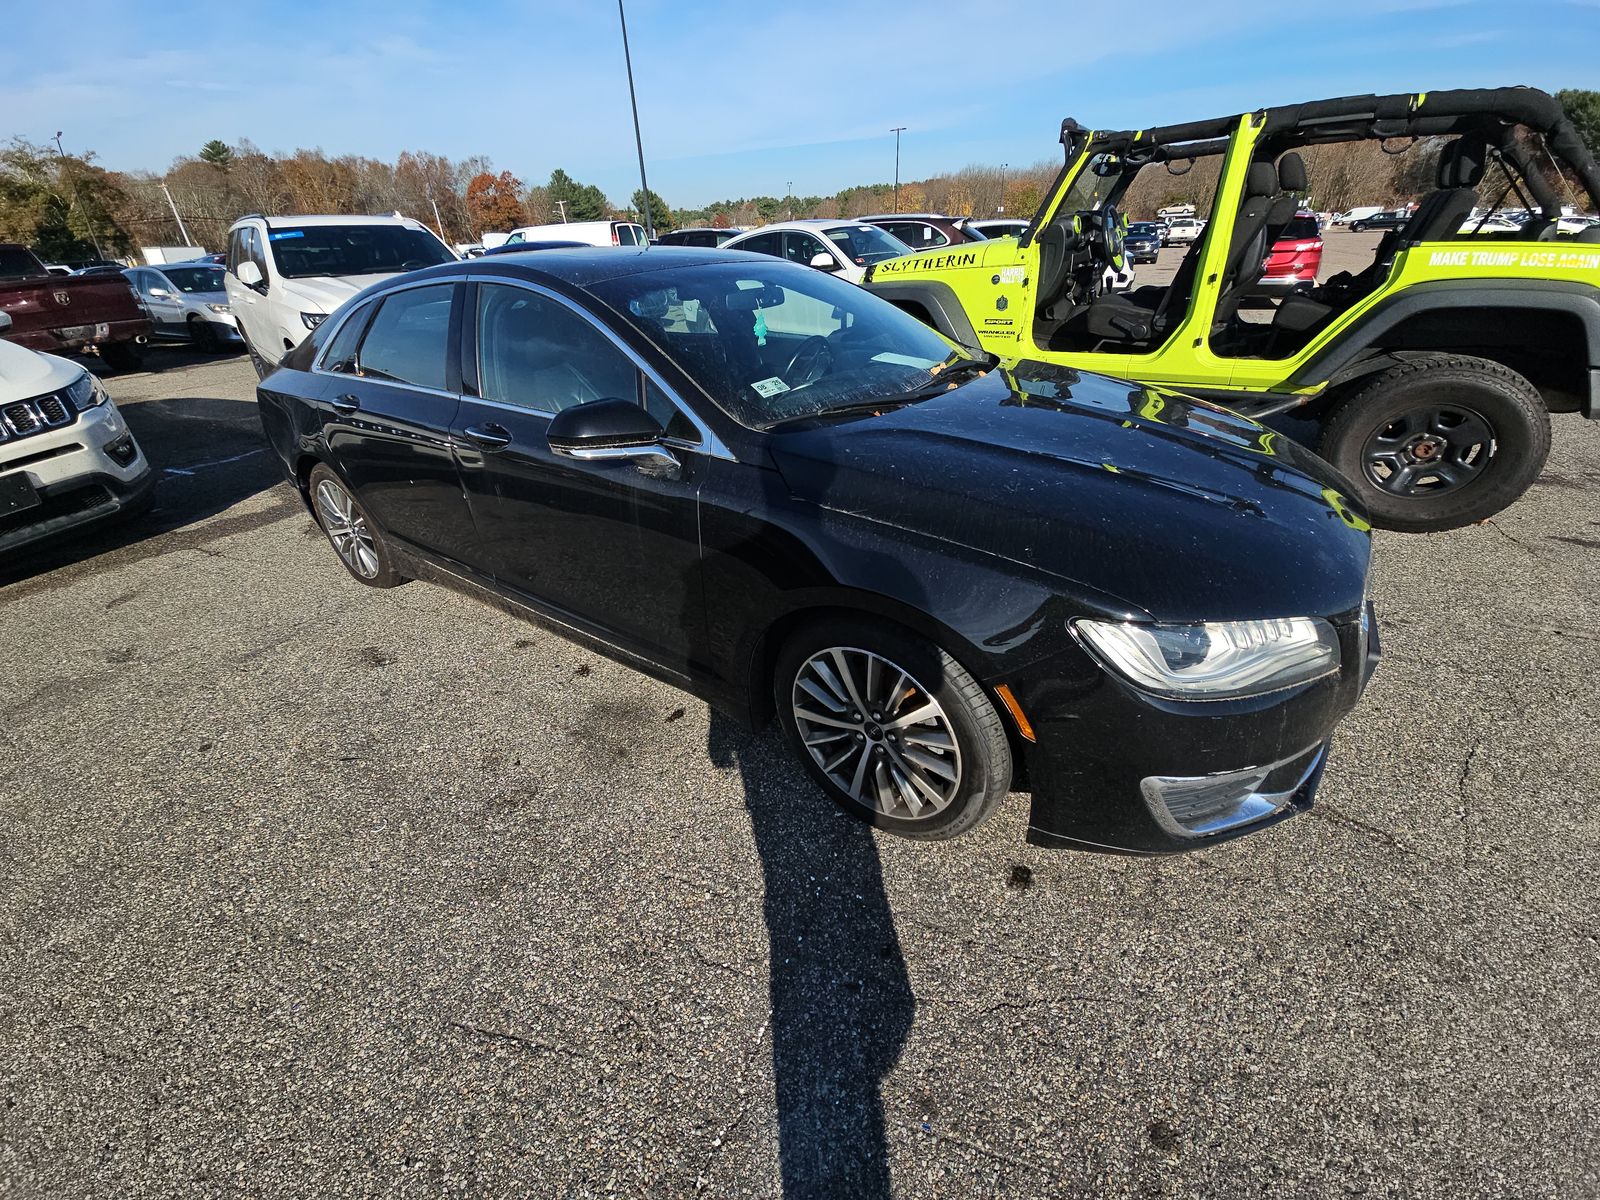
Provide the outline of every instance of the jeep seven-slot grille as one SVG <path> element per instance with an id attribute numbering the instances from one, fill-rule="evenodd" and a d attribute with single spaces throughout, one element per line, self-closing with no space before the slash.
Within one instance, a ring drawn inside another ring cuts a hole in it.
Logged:
<path id="1" fill-rule="evenodd" d="M 74 408 L 62 394 L 51 394 L 0 405 L 0 444 L 71 424 L 75 417 Z"/>

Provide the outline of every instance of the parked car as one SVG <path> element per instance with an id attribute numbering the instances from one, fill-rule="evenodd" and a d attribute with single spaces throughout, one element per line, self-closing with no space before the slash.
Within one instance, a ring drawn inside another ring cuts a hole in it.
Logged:
<path id="1" fill-rule="evenodd" d="M 518 227 L 510 232 L 502 246 L 528 241 L 568 240 L 596 246 L 642 246 L 648 244 L 648 235 L 642 225 L 629 221 L 604 220 L 597 221 L 556 223 Z"/>
<path id="2" fill-rule="evenodd" d="M 1134 222 L 1129 225 L 1124 235 L 1124 244 L 1125 252 L 1134 263 L 1153 263 L 1158 260 L 1160 247 L 1164 244 L 1161 225 L 1154 222 Z"/>
<path id="3" fill-rule="evenodd" d="M 869 266 L 911 253 L 910 247 L 876 225 L 856 221 L 812 219 L 772 224 L 731 239 L 722 247 L 770 255 L 835 274 L 858 284 Z"/>
<path id="4" fill-rule="evenodd" d="M 887 214 L 861 217 L 860 220 L 885 230 L 910 248 L 914 252 L 986 239 L 987 235 L 972 226 L 971 222 L 964 218 L 953 218 L 936 214 Z"/>
<path id="5" fill-rule="evenodd" d="M 0 243 L 0 312 L 8 313 L 12 322 L 3 337 L 31 349 L 54 353 L 96 352 L 112 369 L 135 370 L 141 362 L 141 350 L 151 331 L 150 321 L 140 310 L 119 268 L 114 278 L 77 274 L 69 276 L 52 275 L 32 252 L 22 245 Z"/>
<path id="6" fill-rule="evenodd" d="M 969 220 L 965 227 L 980 233 L 987 239 L 1006 237 L 1019 237 L 1028 229 L 1029 221 L 1012 218 L 987 218 Z"/>
<path id="7" fill-rule="evenodd" d="M 1175 245 L 1186 245 L 1195 242 L 1204 232 L 1204 223 L 1193 217 L 1178 217 L 1171 219 L 1169 226 L 1168 243 Z"/>
<path id="8" fill-rule="evenodd" d="M 47 272 L 52 275 L 58 275 L 67 276 L 73 274 L 73 269 L 63 264 L 47 263 L 44 265 Z"/>
<path id="9" fill-rule="evenodd" d="M 189 341 L 201 350 L 214 351 L 243 344 L 227 298 L 224 267 L 201 262 L 157 267 L 130 268 L 125 274 L 140 305 L 151 321 L 153 336 Z"/>
<path id="10" fill-rule="evenodd" d="M 1308 292 L 1315 287 L 1320 269 L 1324 246 L 1316 214 L 1301 209 L 1283 228 L 1269 250 L 1265 271 L 1260 281 L 1258 290 L 1265 293 Z"/>
<path id="11" fill-rule="evenodd" d="M 941 840 L 973 828 L 1017 785 L 1032 789 L 1030 841 L 1147 853 L 1198 849 L 1266 827 L 1311 805 L 1335 724 L 1357 700 L 1377 658 L 1366 590 L 1370 533 L 1336 510 L 1343 479 L 1312 454 L 1219 407 L 1064 368 L 971 356 L 890 303 L 806 265 L 726 251 L 661 247 L 633 254 L 569 250 L 438 267 L 380 284 L 293 350 L 257 390 L 263 427 L 279 463 L 354 580 L 382 588 L 419 576 L 470 580 L 567 636 L 686 688 L 751 727 L 777 715 L 788 743 L 820 788 L 852 814 L 899 835 Z"/>
<path id="12" fill-rule="evenodd" d="M 697 227 L 666 232 L 660 235 L 656 244 L 671 246 L 692 246 L 714 248 L 722 245 L 744 231 L 737 229 L 726 229 L 707 227 Z"/>
<path id="13" fill-rule="evenodd" d="M 454 254 L 426 225 L 399 216 L 250 216 L 238 220 L 230 229 L 225 278 L 228 303 L 259 377 L 265 375 L 283 354 L 294 347 L 345 300 L 387 276 L 457 259 Z"/>
<path id="14" fill-rule="evenodd" d="M 11 332 L 11 315 L 0 310 L 0 555 L 74 528 L 141 511 L 150 505 L 156 476 L 99 380 L 78 364 L 2 339 Z"/>
<path id="15" fill-rule="evenodd" d="M 1508 218 L 1491 213 L 1469 218 L 1462 223 L 1456 232 L 1462 235 L 1472 236 L 1497 234 L 1511 236 L 1519 235 L 1522 231 L 1522 224 Z"/>
<path id="16" fill-rule="evenodd" d="M 1354 222 L 1374 216 L 1384 211 L 1382 206 L 1358 206 L 1337 215 L 1333 218 L 1333 224 L 1341 226 L 1349 226 Z"/>
<path id="17" fill-rule="evenodd" d="M 589 243 L 569 240 L 541 240 L 535 241 L 507 242 L 485 250 L 479 257 L 515 253 L 530 252 L 550 249 L 577 248 L 589 245 Z"/>
<path id="18" fill-rule="evenodd" d="M 1349 229 L 1353 232 L 1362 232 L 1370 230 L 1386 231 L 1404 228 L 1410 218 L 1410 214 L 1403 211 L 1381 211 L 1349 222 Z"/>

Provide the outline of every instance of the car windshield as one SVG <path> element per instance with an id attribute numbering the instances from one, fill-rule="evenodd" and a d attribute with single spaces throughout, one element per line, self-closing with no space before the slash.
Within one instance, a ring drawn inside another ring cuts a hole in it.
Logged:
<path id="1" fill-rule="evenodd" d="M 279 274 L 287 278 L 398 273 L 454 260 L 447 248 L 432 234 L 405 226 L 353 224 L 269 229 L 268 237 Z"/>
<path id="2" fill-rule="evenodd" d="M 1298 215 L 1285 224 L 1279 238 L 1296 240 L 1317 238 L 1320 234 L 1316 219 L 1308 215 Z"/>
<path id="3" fill-rule="evenodd" d="M 840 247 L 856 266 L 870 265 L 912 253 L 910 247 L 886 231 L 872 225 L 858 224 L 830 228 L 825 231 L 827 238 Z"/>
<path id="4" fill-rule="evenodd" d="M 832 275 L 782 261 L 707 264 L 622 276 L 590 284 L 588 289 L 637 328 L 700 385 L 715 402 L 743 425 L 756 428 L 880 401 L 889 402 L 930 386 L 944 370 L 971 359 L 920 321 L 878 297 Z"/>
<path id="5" fill-rule="evenodd" d="M 166 279 L 181 292 L 186 294 L 215 293 L 225 291 L 224 272 L 221 267 L 172 267 L 162 272 Z"/>
<path id="6" fill-rule="evenodd" d="M 1132 235 L 1151 236 L 1158 235 L 1159 229 L 1154 223 L 1138 222 L 1128 225 L 1127 233 Z"/>
<path id="7" fill-rule="evenodd" d="M 1117 155 L 1101 152 L 1090 156 L 1071 183 L 1057 211 L 1061 214 L 1096 210 L 1103 205 L 1121 181 L 1121 160 Z"/>

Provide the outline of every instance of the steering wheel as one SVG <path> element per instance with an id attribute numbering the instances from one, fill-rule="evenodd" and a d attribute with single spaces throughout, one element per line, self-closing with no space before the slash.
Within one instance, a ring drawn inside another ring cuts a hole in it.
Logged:
<path id="1" fill-rule="evenodd" d="M 1120 272 L 1125 265 L 1124 247 L 1127 224 L 1127 216 L 1107 205 L 1098 211 L 1095 232 L 1095 248 L 1100 257 Z"/>
<path id="2" fill-rule="evenodd" d="M 803 341 L 781 374 L 784 381 L 792 388 L 798 388 L 814 382 L 826 374 L 833 364 L 833 349 L 825 336 L 814 335 Z"/>

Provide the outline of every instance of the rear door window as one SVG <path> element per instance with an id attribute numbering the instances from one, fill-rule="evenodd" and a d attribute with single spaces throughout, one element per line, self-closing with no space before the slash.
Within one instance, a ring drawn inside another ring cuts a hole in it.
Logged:
<path id="1" fill-rule="evenodd" d="M 358 358 L 362 377 L 445 391 L 449 323 L 455 285 L 443 284 L 406 289 L 385 298 L 362 343 Z"/>
<path id="2" fill-rule="evenodd" d="M 781 243 L 782 236 L 780 232 L 774 232 L 754 235 L 731 248 L 776 256 L 781 256 L 782 252 Z"/>

